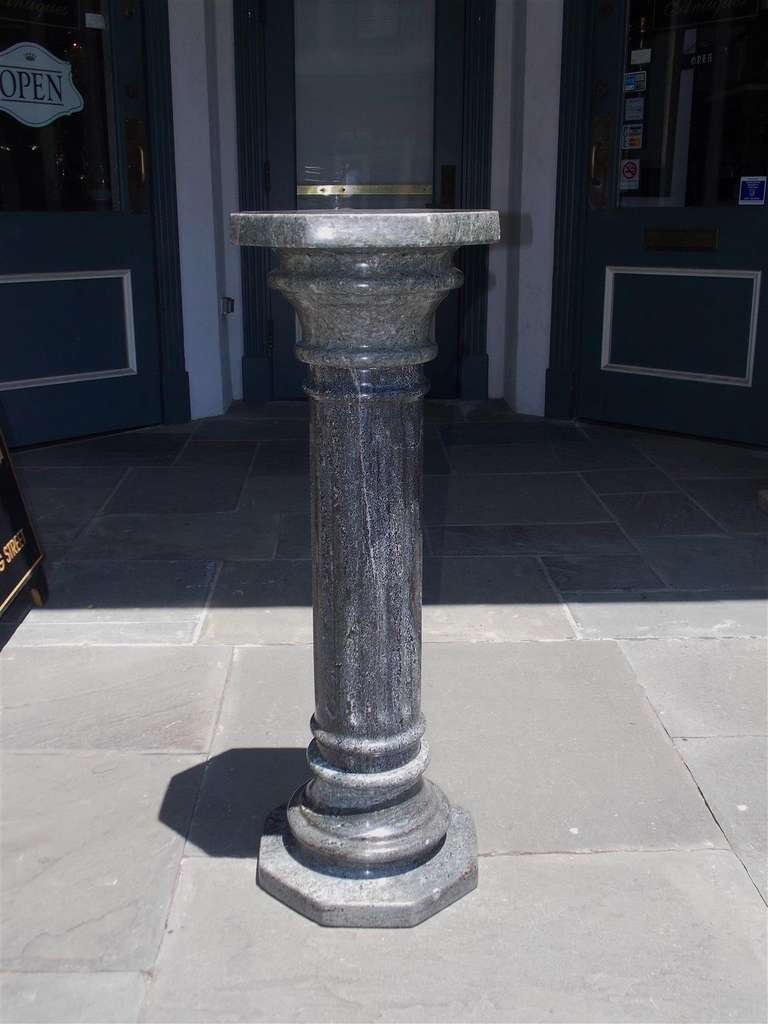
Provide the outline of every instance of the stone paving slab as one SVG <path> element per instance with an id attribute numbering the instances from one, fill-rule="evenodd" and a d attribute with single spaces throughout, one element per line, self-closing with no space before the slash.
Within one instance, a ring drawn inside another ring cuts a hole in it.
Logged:
<path id="1" fill-rule="evenodd" d="M 4 750 L 121 750 L 183 752 L 207 752 L 231 657 L 229 648 L 178 646 L 133 646 L 117 647 L 8 647 L 3 653 L 0 668 L 2 675 L 2 720 L 0 727 Z"/>
<path id="2" fill-rule="evenodd" d="M 249 419 L 288 419 L 309 420 L 309 401 L 303 400 L 288 400 L 264 402 L 252 402 L 234 401 L 230 406 L 227 412 L 228 418 Z"/>
<path id="3" fill-rule="evenodd" d="M 716 642 L 681 640 L 623 641 L 622 649 L 670 735 L 674 737 L 765 735 L 768 730 L 768 716 L 766 682 L 768 649 L 764 639 L 723 639 Z"/>
<path id="4" fill-rule="evenodd" d="M 227 562 L 220 573 L 206 617 L 201 639 L 206 642 L 244 644 L 300 644 L 312 642 L 311 578 L 311 563 L 307 561 L 273 560 L 248 562 Z"/>
<path id="5" fill-rule="evenodd" d="M 678 484 L 660 470 L 653 468 L 642 469 L 599 470 L 582 473 L 583 478 L 592 489 L 599 494 L 656 492 L 661 491 L 675 491 L 679 489 Z"/>
<path id="6" fill-rule="evenodd" d="M 503 418 L 499 421 L 447 424 L 440 427 L 440 432 L 445 444 L 449 446 L 494 444 L 505 445 L 520 443 L 539 443 L 566 442 L 574 440 L 582 440 L 584 436 L 578 427 L 570 422 L 561 422 L 532 417 L 514 417 L 510 419 Z"/>
<path id="7" fill-rule="evenodd" d="M 759 591 L 726 591 L 708 590 L 647 591 L 619 596 L 597 592 L 566 595 L 567 606 L 583 639 L 619 638 L 691 638 L 764 637 L 768 634 L 767 593 Z"/>
<path id="8" fill-rule="evenodd" d="M 197 440 L 231 440 L 268 441 L 297 438 L 308 440 L 308 424 L 300 418 L 247 419 L 243 418 L 216 417 L 205 421 L 198 428 L 195 436 Z"/>
<path id="9" fill-rule="evenodd" d="M 645 536 L 637 543 L 641 554 L 668 586 L 678 589 L 718 589 L 765 588 L 768 584 L 768 545 L 766 539 L 746 536 L 654 537 Z"/>
<path id="10" fill-rule="evenodd" d="M 104 972 L 59 974 L 53 973 L 21 973 L 0 975 L 0 1020 L 5 1024 L 132 1024 L 139 1020 L 145 993 L 145 976 L 139 973 L 109 971 Z"/>
<path id="11" fill-rule="evenodd" d="M 197 790 L 178 786 L 166 800 L 167 783 L 175 775 L 200 759 L 189 756 L 104 752 L 76 754 L 5 754 L 3 766 L 3 857 L 2 968 L 6 970 L 43 971 L 149 970 L 155 961 L 179 865 L 185 831 L 192 812 Z M 159 811 L 174 828 L 157 819 Z"/>
<path id="12" fill-rule="evenodd" d="M 432 741 L 432 761 L 429 773 L 458 805 L 470 808 L 476 819 L 480 851 L 486 853 L 659 849 L 724 846 L 722 835 L 615 643 L 426 644 L 424 652 L 424 708 Z"/>
<path id="13" fill-rule="evenodd" d="M 480 853 L 539 852 L 724 846 L 724 839 L 615 644 L 519 643 L 515 644 L 426 644 L 424 652 L 424 703 L 432 752 L 430 775 L 457 804 L 471 809 L 476 819 Z M 311 736 L 306 723 L 313 708 L 312 651 L 308 648 L 271 647 L 239 649 L 226 691 L 214 745 L 214 755 L 190 837 L 203 853 L 222 849 L 225 855 L 252 856 L 264 814 L 283 800 L 306 778 L 304 750 Z"/>
<path id="14" fill-rule="evenodd" d="M 100 490 L 104 500 L 125 475 L 126 471 L 124 467 L 107 467 L 28 466 L 23 463 L 18 464 L 18 455 L 13 455 L 14 468 L 26 498 L 37 490 L 65 490 L 76 494 L 81 491 L 88 493 L 93 490 Z"/>
<path id="15" fill-rule="evenodd" d="M 217 464 L 207 466 L 203 472 L 198 466 L 145 467 L 131 469 L 119 485 L 104 509 L 104 515 L 127 513 L 205 513 L 234 511 L 238 504 L 248 465 Z"/>
<path id="16" fill-rule="evenodd" d="M 251 469 L 251 474 L 257 476 L 307 475 L 309 471 L 309 447 L 306 439 L 296 439 L 279 441 L 265 441 L 260 444 Z"/>
<path id="17" fill-rule="evenodd" d="M 766 793 L 766 780 L 768 776 L 768 747 L 765 737 L 756 736 L 677 739 L 676 745 L 702 791 L 713 813 L 733 848 L 745 865 L 764 899 L 768 902 L 768 797 Z"/>
<path id="18" fill-rule="evenodd" d="M 229 466 L 243 467 L 247 470 L 251 465 L 259 446 L 257 442 L 241 441 L 212 441 L 198 440 L 193 438 L 182 450 L 174 463 L 174 467 L 186 467 Z"/>
<path id="19" fill-rule="evenodd" d="M 84 525 L 97 514 L 115 489 L 116 484 L 87 486 L 79 482 L 69 486 L 44 486 L 37 484 L 30 486 L 23 486 L 25 499 L 37 526 L 67 523 L 69 525 Z M 117 472 L 121 478 L 129 471 L 121 469 Z M 82 472 L 81 469 L 67 472 Z"/>
<path id="20" fill-rule="evenodd" d="M 643 590 L 661 585 L 661 580 L 637 554 L 623 555 L 570 554 L 569 555 L 543 556 L 542 561 L 555 587 L 562 593 L 569 591 L 626 590 Z"/>
<path id="21" fill-rule="evenodd" d="M 195 427 L 188 425 L 177 431 L 167 431 L 162 429 L 124 432 L 76 442 L 43 446 L 14 453 L 14 464 L 25 467 L 126 467 L 148 465 L 169 465 L 187 442 Z"/>
<path id="22" fill-rule="evenodd" d="M 280 516 L 276 554 L 277 559 L 311 559 L 311 538 L 310 515 L 306 513 L 289 513 Z"/>
<path id="23" fill-rule="evenodd" d="M 160 513 L 156 514 L 125 514 L 104 516 L 94 520 L 86 534 L 81 535 L 66 555 L 68 559 L 163 560 L 209 559 L 214 560 L 272 558 L 276 543 L 276 523 L 256 519 L 246 514 L 234 513 L 200 513 L 194 514 Z"/>
<path id="24" fill-rule="evenodd" d="M 766 450 L 751 450 L 739 445 L 719 444 L 671 435 L 646 435 L 637 437 L 635 444 L 656 466 L 677 480 L 701 478 L 713 478 L 722 479 L 733 478 L 766 477 Z"/>
<path id="25" fill-rule="evenodd" d="M 431 554 L 464 556 L 479 555 L 572 555 L 595 554 L 599 555 L 634 554 L 635 550 L 619 527 L 612 523 L 577 524 L 569 524 L 568 529 L 556 524 L 505 525 L 453 525 L 432 527 L 427 531 Z"/>
<path id="26" fill-rule="evenodd" d="M 751 479 L 709 480 L 687 480 L 683 482 L 684 488 L 697 502 L 704 509 L 728 530 L 733 532 L 762 533 L 768 532 L 768 516 L 759 508 L 758 497 L 759 490 L 768 486 L 768 471 L 763 478 Z"/>
<path id="27" fill-rule="evenodd" d="M 236 649 L 230 679 L 226 691 L 185 850 L 185 854 L 225 857 L 256 857 L 263 824 L 267 814 L 284 802 L 309 776 L 306 757 L 306 747 L 311 737 L 308 724 L 313 705 L 312 649 L 309 645 Z"/>
<path id="28" fill-rule="evenodd" d="M 6 614 L 5 621 L 21 622 L 13 638 L 14 645 L 31 645 L 51 643 L 78 644 L 192 642 L 195 638 L 218 567 L 217 563 L 198 560 L 176 561 L 144 561 L 138 569 L 134 561 L 92 560 L 64 562 L 46 566 L 50 597 L 43 609 L 33 609 L 21 600 L 13 604 Z"/>
<path id="29" fill-rule="evenodd" d="M 37 521 L 33 513 L 32 520 L 38 541 L 45 557 L 53 562 L 59 561 L 66 557 L 72 546 L 87 527 L 88 521 L 73 520 L 68 517 L 64 517 L 57 522 L 52 521 L 44 522 Z"/>
<path id="30" fill-rule="evenodd" d="M 308 515 L 310 510 L 310 491 L 308 477 L 300 475 L 265 476 L 251 476 L 246 480 L 240 500 L 239 512 L 251 520 L 260 529 L 265 522 L 273 522 L 276 515 L 292 513 L 304 513 Z"/>
<path id="31" fill-rule="evenodd" d="M 423 633 L 424 641 L 560 639 L 574 636 L 573 630 L 538 560 L 531 558 L 424 558 Z M 305 560 L 280 560 L 227 563 L 220 573 L 201 636 L 204 642 L 244 644 L 273 644 L 308 643 L 312 641 L 311 587 L 311 564 Z"/>
<path id="32" fill-rule="evenodd" d="M 460 474 L 486 473 L 573 472 L 602 469 L 607 470 L 621 470 L 636 467 L 651 467 L 650 462 L 635 448 L 628 444 L 596 442 L 581 438 L 563 444 L 539 442 L 507 444 L 448 444 L 448 454 L 453 472 Z"/>
<path id="33" fill-rule="evenodd" d="M 623 527 L 633 536 L 664 536 L 718 534 L 724 532 L 717 523 L 684 494 L 648 492 L 640 494 L 612 494 L 602 496 L 605 505 Z"/>
<path id="34" fill-rule="evenodd" d="M 62 556 L 103 506 L 127 471 L 125 467 L 60 468 L 56 467 L 26 468 L 18 466 L 19 476 L 38 539 L 47 557 L 53 561 Z"/>
<path id="35" fill-rule="evenodd" d="M 294 913 L 256 888 L 254 861 L 186 859 L 143 1016 L 146 1022 L 349 1022 L 392 1021 L 415 1022 L 630 1022 L 760 1022 L 765 1016 L 764 907 L 738 860 L 730 852 L 636 853 L 482 858 L 478 890 L 417 928 L 397 931 L 323 929 Z"/>
<path id="36" fill-rule="evenodd" d="M 466 640 L 490 642 L 541 639 L 565 639 L 573 636 L 573 630 L 538 560 L 525 557 L 503 559 L 487 557 L 461 558 L 424 558 L 423 601 L 423 638 L 425 642 L 450 642 Z"/>
<path id="37" fill-rule="evenodd" d="M 610 515 L 594 494 L 576 474 L 522 474 L 506 474 L 439 477 L 426 477 L 424 483 L 424 521 L 427 525 L 454 524 L 578 523 L 611 521 Z"/>
<path id="38" fill-rule="evenodd" d="M 442 475 L 451 473 L 451 466 L 446 455 L 446 451 L 444 446 L 441 441 L 437 441 L 433 442 L 425 439 L 423 449 L 423 473 L 426 475 Z"/>

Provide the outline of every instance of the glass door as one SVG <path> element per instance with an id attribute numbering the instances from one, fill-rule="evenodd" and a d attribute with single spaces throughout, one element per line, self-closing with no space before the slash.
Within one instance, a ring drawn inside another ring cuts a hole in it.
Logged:
<path id="1" fill-rule="evenodd" d="M 768 167 L 768 6 L 760 0 L 731 0 L 726 4 L 629 0 L 625 4 L 599 5 L 595 18 L 589 188 L 585 252 L 582 359 L 578 406 L 580 416 L 768 444 L 768 313 L 765 281 L 768 270 L 766 179 Z"/>
<path id="2" fill-rule="evenodd" d="M 0 257 L 0 311 L 4 340 L 0 384 L 0 415 L 10 444 L 19 445 L 103 432 L 160 422 L 161 414 L 155 295 L 155 261 L 148 184 L 150 158 L 146 138 L 142 10 L 138 2 L 118 3 L 107 0 L 61 0 L 48 4 L 0 0 Z"/>
<path id="3" fill-rule="evenodd" d="M 457 171 L 461 157 L 464 4 L 458 0 L 295 0 L 267 0 L 266 32 L 269 152 L 271 208 L 332 209 L 453 207 L 457 205 Z M 273 396 L 280 398 L 301 397 L 304 370 L 292 354 L 299 325 L 285 300 L 271 294 Z M 458 304 L 454 295 L 444 303 L 437 317 L 438 358 L 425 368 L 431 383 L 431 397 L 453 397 L 458 393 Z"/>
<path id="4" fill-rule="evenodd" d="M 355 0 L 294 0 L 297 203 L 298 209 L 422 207 L 432 202 L 434 116 L 435 0 L 377 0 L 362 4 Z"/>

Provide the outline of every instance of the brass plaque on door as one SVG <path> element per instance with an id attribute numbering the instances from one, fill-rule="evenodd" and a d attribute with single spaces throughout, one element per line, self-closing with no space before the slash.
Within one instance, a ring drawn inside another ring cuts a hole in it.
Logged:
<path id="1" fill-rule="evenodd" d="M 719 246 L 719 228 L 645 228 L 644 233 L 644 247 L 649 250 L 664 251 L 716 251 Z"/>
<path id="2" fill-rule="evenodd" d="M 428 183 L 386 184 L 329 184 L 298 185 L 296 190 L 297 196 L 322 196 L 345 195 L 370 196 L 404 196 L 419 195 L 432 196 L 432 185 Z"/>

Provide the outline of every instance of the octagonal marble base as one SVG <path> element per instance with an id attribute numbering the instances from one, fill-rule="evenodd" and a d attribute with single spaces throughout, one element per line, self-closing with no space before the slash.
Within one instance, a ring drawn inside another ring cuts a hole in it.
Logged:
<path id="1" fill-rule="evenodd" d="M 452 808 L 450 822 L 444 843 L 430 859 L 406 871 L 399 868 L 397 873 L 377 872 L 368 876 L 357 873 L 333 874 L 301 862 L 292 855 L 295 843 L 286 824 L 285 807 L 280 807 L 267 819 L 261 842 L 258 865 L 258 884 L 271 895 L 298 912 L 324 926 L 370 928 L 413 927 L 476 888 L 478 879 L 476 834 L 471 815 L 459 808 Z"/>

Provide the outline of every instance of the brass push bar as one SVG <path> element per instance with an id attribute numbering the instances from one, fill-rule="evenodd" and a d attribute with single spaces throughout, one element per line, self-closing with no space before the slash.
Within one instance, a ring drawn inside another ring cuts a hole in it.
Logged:
<path id="1" fill-rule="evenodd" d="M 334 196 L 343 195 L 370 196 L 389 195 L 396 196 L 419 195 L 432 196 L 432 183 L 382 184 L 329 184 L 298 185 L 296 191 L 297 196 Z"/>

